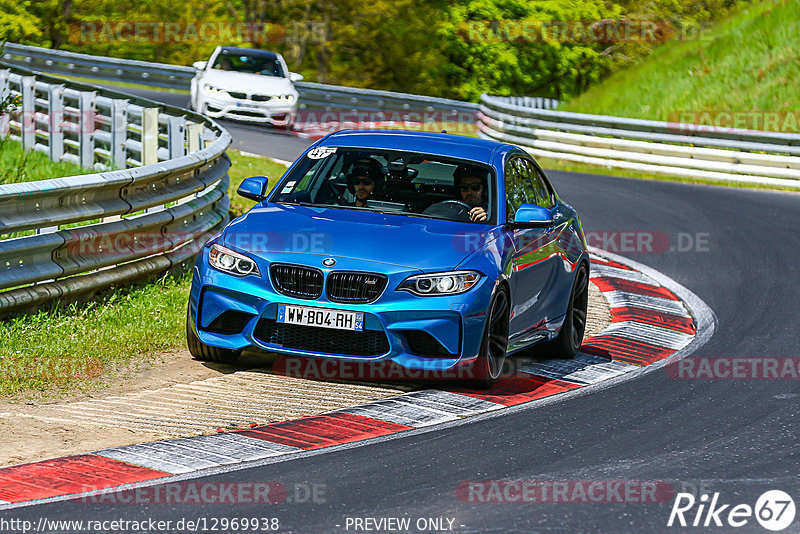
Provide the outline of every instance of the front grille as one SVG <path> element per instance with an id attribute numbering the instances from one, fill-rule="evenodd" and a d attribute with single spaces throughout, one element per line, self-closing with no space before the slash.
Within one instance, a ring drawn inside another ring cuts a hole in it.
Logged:
<path id="1" fill-rule="evenodd" d="M 247 323 L 254 315 L 238 311 L 230 310 L 224 312 L 214 319 L 204 330 L 211 333 L 229 335 L 238 334 L 242 332 Z"/>
<path id="2" fill-rule="evenodd" d="M 386 276 L 373 273 L 347 272 L 333 272 L 328 277 L 326 289 L 328 298 L 333 302 L 352 303 L 368 303 L 377 299 L 383 291 L 387 282 Z"/>
<path id="3" fill-rule="evenodd" d="M 229 95 L 234 98 L 239 99 L 247 99 L 247 95 L 246 93 L 238 92 L 232 92 L 228 91 Z"/>
<path id="4" fill-rule="evenodd" d="M 388 339 L 383 331 L 365 330 L 361 332 L 279 323 L 272 319 L 261 319 L 257 324 L 253 335 L 262 342 L 290 349 L 294 349 L 317 353 L 338 354 L 356 356 L 376 356 L 384 354 L 389 351 Z"/>
<path id="5" fill-rule="evenodd" d="M 238 116 L 245 117 L 258 118 L 262 119 L 266 116 L 262 113 L 254 111 L 242 110 L 235 108 L 230 111 L 230 113 Z"/>
<path id="6" fill-rule="evenodd" d="M 422 331 L 409 330 L 404 332 L 404 335 L 411 353 L 422 356 L 433 357 L 446 357 L 455 358 L 455 355 L 447 351 L 445 347 L 429 333 Z"/>
<path id="7" fill-rule="evenodd" d="M 292 265 L 280 264 L 271 264 L 270 271 L 273 284 L 277 291 L 283 294 L 304 299 L 316 299 L 321 296 L 323 284 L 323 275 L 320 270 L 312 268 Z"/>

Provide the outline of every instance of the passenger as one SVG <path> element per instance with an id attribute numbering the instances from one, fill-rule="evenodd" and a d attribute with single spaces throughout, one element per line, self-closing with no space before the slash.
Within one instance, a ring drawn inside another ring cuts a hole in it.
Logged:
<path id="1" fill-rule="evenodd" d="M 459 200 L 470 206 L 469 216 L 472 221 L 478 222 L 487 220 L 487 216 L 488 202 L 486 190 L 486 172 L 471 166 L 460 165 L 454 172 L 454 184 Z"/>
<path id="2" fill-rule="evenodd" d="M 365 159 L 356 161 L 347 176 L 347 189 L 355 198 L 353 205 L 357 207 L 366 207 L 369 199 L 374 198 L 374 195 L 382 188 L 384 181 L 383 171 L 380 163 L 372 159 Z"/>

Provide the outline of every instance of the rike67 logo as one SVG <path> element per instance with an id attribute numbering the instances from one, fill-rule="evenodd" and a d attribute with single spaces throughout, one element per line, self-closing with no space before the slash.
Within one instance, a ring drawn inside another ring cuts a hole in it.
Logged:
<path id="1" fill-rule="evenodd" d="M 698 500 L 692 493 L 677 493 L 668 521 L 666 526 L 699 527 L 741 527 L 747 525 L 753 517 L 764 528 L 771 531 L 781 531 L 791 525 L 795 518 L 796 511 L 793 499 L 785 492 L 778 490 L 770 490 L 760 495 L 753 508 L 748 504 L 738 504 L 734 505 L 720 503 L 720 493 L 714 493 L 712 497 L 704 493 Z"/>

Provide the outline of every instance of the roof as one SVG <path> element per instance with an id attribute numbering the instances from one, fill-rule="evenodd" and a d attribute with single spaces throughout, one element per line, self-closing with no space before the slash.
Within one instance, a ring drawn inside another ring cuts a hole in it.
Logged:
<path id="1" fill-rule="evenodd" d="M 447 156 L 460 159 L 466 159 L 484 163 L 490 163 L 492 153 L 498 148 L 507 145 L 496 141 L 452 134 L 403 130 L 343 130 L 330 135 L 321 140 L 319 146 L 360 147 L 396 150 L 405 150 Z"/>
<path id="2" fill-rule="evenodd" d="M 267 57 L 273 59 L 278 57 L 277 53 L 265 50 L 249 48 L 242 48 L 229 46 L 221 47 L 221 54 L 244 54 L 252 56 L 258 56 Z"/>

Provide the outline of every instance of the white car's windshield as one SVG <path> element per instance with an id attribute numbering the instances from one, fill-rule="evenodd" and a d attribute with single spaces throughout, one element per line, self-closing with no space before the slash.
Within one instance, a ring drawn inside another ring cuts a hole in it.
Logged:
<path id="1" fill-rule="evenodd" d="M 359 148 L 319 147 L 310 151 L 294 168 L 270 200 L 275 202 L 365 210 L 467 222 L 492 223 L 496 218 L 493 207 L 495 188 L 494 174 L 489 167 L 473 162 L 420 153 Z"/>
<path id="2" fill-rule="evenodd" d="M 232 52 L 223 51 L 217 57 L 211 69 L 256 74 L 275 77 L 286 77 L 281 64 L 277 57 L 264 54 L 250 54 L 240 51 Z"/>

